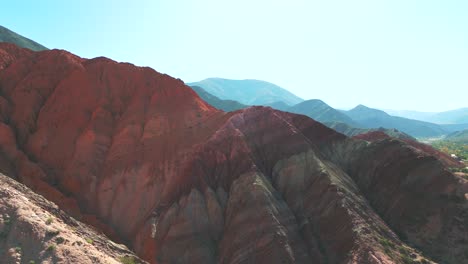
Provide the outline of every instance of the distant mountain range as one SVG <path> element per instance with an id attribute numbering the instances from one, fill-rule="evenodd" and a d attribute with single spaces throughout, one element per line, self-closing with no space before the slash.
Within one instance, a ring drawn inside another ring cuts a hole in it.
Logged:
<path id="1" fill-rule="evenodd" d="M 468 144 L 468 129 L 461 131 L 457 131 L 450 134 L 445 137 L 444 139 L 450 141 L 463 143 Z"/>
<path id="2" fill-rule="evenodd" d="M 3 263 L 46 262 L 50 259 L 65 263 L 308 263 L 435 263 L 428 259 L 447 264 L 468 263 L 466 244 L 468 222 L 465 174 L 451 173 L 453 169 L 461 170 L 464 164 L 422 143 L 389 138 L 384 132 L 376 131 L 355 137 L 346 137 L 305 116 L 256 106 L 233 112 L 220 112 L 199 97 L 224 106 L 233 102 L 194 87 L 200 97 L 180 80 L 146 67 L 138 67 L 128 63 L 120 63 L 104 57 L 85 59 L 63 50 L 36 52 L 8 43 L 0 43 L 0 229 L 0 258 Z M 347 119 L 338 111 L 317 99 L 287 107 L 321 119 Z M 348 111 L 362 119 L 388 120 L 389 116 L 364 106 Z M 286 103 L 272 101 L 272 105 L 284 108 Z M 89 229 L 74 218 L 95 227 Z M 127 249 L 134 248 L 139 258 Z"/>
<path id="3" fill-rule="evenodd" d="M 462 108 L 449 111 L 439 112 L 422 112 L 418 111 L 396 110 L 390 110 L 386 109 L 384 111 L 392 115 L 402 117 L 424 121 L 439 124 L 464 124 L 468 123 L 468 107 L 464 107 L 466 108 Z"/>
<path id="4" fill-rule="evenodd" d="M 236 101 L 232 100 L 223 100 L 207 92 L 202 88 L 198 86 L 191 86 L 192 89 L 205 101 L 216 108 L 228 112 L 238 110 L 247 107 L 247 106 Z"/>
<path id="5" fill-rule="evenodd" d="M 394 137 L 409 135 L 416 138 L 439 137 L 459 130 L 468 129 L 468 122 L 464 123 L 439 124 L 391 115 L 381 110 L 375 109 L 360 105 L 348 111 L 335 109 L 324 102 L 317 99 L 302 101 L 292 105 L 291 104 L 301 99 L 280 87 L 267 82 L 252 80 L 241 81 L 222 79 L 207 79 L 198 83 L 201 87 L 191 84 L 199 96 L 214 106 L 225 111 L 236 110 L 251 105 L 264 105 L 279 110 L 308 116 L 348 136 L 353 136 L 359 133 L 365 133 L 378 130 Z M 431 116 L 440 120 L 453 120 L 463 121 L 464 109 L 439 113 L 425 113 L 427 117 Z M 210 98 L 211 90 L 215 93 Z M 240 99 L 245 103 L 236 102 Z"/>
<path id="6" fill-rule="evenodd" d="M 371 108 L 361 105 L 360 105 L 348 111 L 342 111 L 348 116 L 365 128 L 373 128 L 380 127 L 397 129 L 415 137 L 428 137 L 441 136 L 446 134 L 449 132 L 442 127 L 436 124 L 415 120 L 399 117 L 392 116 L 383 111 Z"/>
<path id="7" fill-rule="evenodd" d="M 275 110 L 268 107 L 253 107 L 233 113 L 217 112 L 179 80 L 147 68 L 139 68 L 127 63 L 118 63 L 106 58 L 84 59 L 62 50 L 54 50 L 37 53 L 1 42 L 0 61 L 13 61 L 0 71 L 1 107 L 12 111 L 2 112 L 0 170 L 25 183 L 45 198 L 24 194 L 32 192 L 0 176 L 0 194 L 2 263 L 31 262 L 58 258 L 62 263 L 107 263 L 114 260 L 94 257 L 96 253 L 130 257 L 118 260 L 122 263 L 142 263 L 124 247 L 111 242 L 96 233 L 105 232 L 137 250 L 138 255 L 152 263 L 414 263 L 413 259 L 429 264 L 423 254 L 435 259 L 451 259 L 447 264 L 467 263 L 465 225 L 468 221 L 463 180 L 449 171 L 449 166 L 436 156 L 399 140 L 372 138 L 366 141 L 346 137 L 305 116 Z M 65 212 L 96 226 L 93 235 Z M 37 210 L 41 205 L 46 208 L 45 199 L 49 199 L 58 205 L 48 204 L 49 211 Z M 36 205 L 24 204 L 36 198 Z"/>
<path id="8" fill-rule="evenodd" d="M 353 127 L 345 123 L 337 122 L 325 122 L 324 124 L 330 128 L 334 129 L 334 130 L 350 137 L 353 137 L 361 134 L 365 134 L 371 132 L 382 132 L 389 136 L 393 138 L 396 138 L 404 140 L 409 140 L 416 141 L 417 139 L 407 134 L 396 129 L 389 129 L 381 127 L 379 128 L 359 128 Z"/>
<path id="9" fill-rule="evenodd" d="M 0 26 L 0 42 L 6 42 L 15 44 L 18 46 L 29 49 L 35 51 L 47 50 L 47 48 L 40 44 L 32 40 L 22 36 L 2 26 Z"/>
<path id="10" fill-rule="evenodd" d="M 274 84 L 268 82 L 257 80 L 234 80 L 218 78 L 209 78 L 198 82 L 187 84 L 190 86 L 199 86 L 209 93 L 223 100 L 234 100 L 246 105 L 266 105 L 280 101 L 285 103 L 288 105 L 294 105 L 303 101 L 302 99 L 283 88 Z"/>
<path id="11" fill-rule="evenodd" d="M 311 99 L 313 100 L 308 100 L 295 105 L 284 110 L 293 113 L 302 114 L 308 116 L 320 122 L 340 122 L 345 123 L 352 126 L 357 127 L 360 125 L 345 114 L 333 108 L 324 102 L 320 100 L 316 99 Z"/>
<path id="12" fill-rule="evenodd" d="M 386 112 L 360 105 L 348 111 L 336 110 L 319 99 L 304 100 L 283 88 L 277 85 L 268 82 L 257 80 L 233 80 L 218 78 L 210 78 L 201 81 L 189 84 L 202 99 L 217 108 L 228 112 L 244 108 L 250 105 L 265 105 L 279 110 L 306 115 L 335 129 L 347 135 L 352 135 L 359 131 L 363 132 L 378 129 L 387 129 L 389 134 L 394 129 L 400 132 L 416 137 L 437 137 L 466 129 L 468 129 L 468 108 L 460 109 L 438 113 L 430 113 L 411 111 L 400 111 L 390 110 Z M 0 25 L 0 42 L 7 42 L 36 51 L 47 50 L 43 45 L 20 35 Z M 413 119 L 401 117 L 405 116 Z M 399 115 L 394 116 L 389 114 Z"/>

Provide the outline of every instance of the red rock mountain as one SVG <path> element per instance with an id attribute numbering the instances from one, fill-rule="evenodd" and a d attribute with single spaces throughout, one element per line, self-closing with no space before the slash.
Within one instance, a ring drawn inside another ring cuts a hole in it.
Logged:
<path id="1" fill-rule="evenodd" d="M 401 138 L 400 140 L 413 147 L 417 150 L 425 153 L 432 156 L 437 157 L 444 165 L 448 167 L 463 168 L 465 167 L 464 163 L 457 160 L 445 153 L 436 149 L 431 146 L 417 141 L 410 138 Z M 374 141 L 392 138 L 387 134 L 381 131 L 372 131 L 365 133 L 356 135 L 353 138 L 365 140 L 370 141 Z"/>
<path id="2" fill-rule="evenodd" d="M 219 111 L 204 102 L 181 81 L 155 71 L 103 58 L 83 59 L 62 50 L 32 52 L 2 42 L 0 49 L 0 171 L 21 182 L 53 201 L 70 214 L 97 227 L 116 240 L 123 241 L 141 257 L 153 263 L 431 263 L 428 259 L 444 263 L 468 263 L 468 208 L 466 180 L 449 172 L 437 158 L 416 149 L 399 140 L 387 139 L 371 142 L 348 138 L 305 116 L 282 112 L 265 107 L 253 107 L 229 113 Z"/>

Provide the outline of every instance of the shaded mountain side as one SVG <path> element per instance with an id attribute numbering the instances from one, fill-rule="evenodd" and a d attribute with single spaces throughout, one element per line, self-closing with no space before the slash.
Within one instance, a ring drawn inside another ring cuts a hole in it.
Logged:
<path id="1" fill-rule="evenodd" d="M 356 122 L 365 128 L 377 128 L 375 127 L 393 128 L 415 137 L 432 137 L 441 136 L 448 133 L 445 129 L 439 125 L 421 121 L 392 116 L 380 110 L 370 108 L 360 105 L 348 111 L 342 111 Z"/>
<path id="2" fill-rule="evenodd" d="M 122 263 L 126 260 L 136 263 L 145 263 L 124 246 L 115 243 L 89 226 L 79 222 L 62 211 L 54 204 L 33 192 L 23 185 L 5 176 L 0 173 L 0 258 L 3 263 L 85 263 L 93 264 L 98 263 Z"/>
<path id="3" fill-rule="evenodd" d="M 375 131 L 379 131 L 382 132 L 391 137 L 399 139 L 405 139 L 412 140 L 416 141 L 417 139 L 409 135 L 395 129 L 390 129 L 379 127 L 381 128 L 356 128 L 344 123 L 336 122 L 325 122 L 324 124 L 328 127 L 334 129 L 334 130 L 350 137 Z"/>
<path id="4" fill-rule="evenodd" d="M 198 86 L 191 86 L 192 89 L 205 101 L 209 104 L 218 109 L 228 112 L 238 110 L 244 108 L 248 107 L 236 101 L 230 100 L 222 100 L 215 96 L 207 92 L 202 88 Z"/>
<path id="5" fill-rule="evenodd" d="M 123 240 L 143 258 L 153 263 L 407 263 L 415 262 L 431 263 L 428 258 L 445 263 L 463 263 L 468 261 L 464 240 L 468 235 L 468 188 L 466 180 L 449 172 L 437 158 L 417 150 L 401 141 L 386 139 L 374 142 L 348 138 L 305 116 L 277 111 L 267 107 L 252 107 L 227 113 L 218 110 L 204 102 L 194 91 L 180 81 L 147 68 L 141 68 L 103 58 L 83 59 L 64 51 L 53 50 L 8 57 L 0 74 L 0 168 L 76 216 Z M 1 54 L 22 54 L 0 44 Z"/>
<path id="6" fill-rule="evenodd" d="M 34 51 L 38 51 L 47 50 L 47 48 L 36 42 L 32 40 L 22 36 L 2 26 L 0 26 L 0 42 L 5 42 L 14 44 L 20 47 L 29 49 Z"/>
<path id="7" fill-rule="evenodd" d="M 276 101 L 278 102 L 268 103 L 270 104 L 265 104 L 265 106 L 268 106 L 281 111 L 288 111 L 291 107 L 291 106 L 287 104 L 282 101 Z"/>
<path id="8" fill-rule="evenodd" d="M 268 106 L 278 110 L 285 111 L 293 113 L 306 115 L 320 122 L 330 124 L 337 123 L 342 123 L 357 129 L 346 128 L 342 125 L 336 124 L 338 131 L 342 132 L 348 135 L 354 135 L 357 133 L 363 133 L 371 130 L 359 130 L 362 129 L 390 129 L 386 132 L 391 133 L 391 129 L 400 131 L 413 137 L 439 137 L 448 133 L 468 128 L 468 124 L 461 124 L 441 125 L 398 117 L 389 115 L 383 111 L 360 105 L 353 109 L 348 111 L 334 109 L 322 101 L 317 99 L 307 100 L 291 106 L 281 100 L 270 102 L 262 102 L 261 105 Z M 212 88 L 211 92 L 220 94 L 226 98 L 231 99 L 239 98 L 238 95 L 232 94 L 236 92 L 243 93 L 237 86 L 233 87 L 231 82 L 226 82 L 217 79 L 216 85 L 210 87 Z M 216 107 L 228 111 L 242 108 L 237 102 L 229 100 L 221 100 L 210 98 L 212 97 L 217 98 L 208 91 L 199 92 L 205 100 Z M 230 94 L 225 93 L 226 89 L 230 91 Z M 248 93 L 253 93 L 254 89 Z M 204 88 L 197 88 L 199 90 Z"/>
<path id="9" fill-rule="evenodd" d="M 454 110 L 437 113 L 430 118 L 431 122 L 435 123 L 444 124 L 468 124 L 468 107 L 457 109 Z"/>
<path id="10" fill-rule="evenodd" d="M 466 108 L 461 108 L 453 110 L 441 112 L 426 112 L 410 111 L 388 110 L 383 110 L 392 115 L 397 116 L 429 122 L 439 124 L 468 124 L 468 107 L 464 107 Z"/>
<path id="11" fill-rule="evenodd" d="M 466 130 L 468 129 L 468 123 L 464 123 L 466 124 L 450 124 L 440 125 L 443 129 L 451 133 L 459 131 Z"/>
<path id="12" fill-rule="evenodd" d="M 303 101 L 303 100 L 285 89 L 274 84 L 268 82 L 257 80 L 233 80 L 218 78 L 209 78 L 198 82 L 189 83 L 190 86 L 199 86 L 209 93 L 223 100 L 233 100 L 246 105 L 264 105 L 276 102 L 281 101 L 289 105 L 293 105 Z"/>
<path id="13" fill-rule="evenodd" d="M 462 130 L 464 131 L 459 131 L 451 133 L 444 138 L 446 140 L 450 141 L 463 143 L 468 144 L 468 130 Z"/>
<path id="14" fill-rule="evenodd" d="M 322 101 L 317 99 L 311 99 L 313 100 L 308 100 L 295 105 L 286 110 L 289 112 L 306 115 L 320 122 L 339 122 L 348 124 L 355 127 L 359 127 L 359 124 L 353 121 L 350 117 L 331 107 Z"/>
<path id="15" fill-rule="evenodd" d="M 427 154 L 437 158 L 446 166 L 452 168 L 465 168 L 465 164 L 453 158 L 448 154 L 438 150 L 427 144 L 421 143 L 414 139 L 408 138 L 402 138 L 396 138 L 401 140 L 410 146 L 414 147 L 414 148 Z M 383 131 L 375 130 L 377 131 L 370 131 L 366 133 L 359 134 L 354 136 L 354 138 L 361 139 L 374 142 L 374 141 L 386 139 L 395 138 L 390 134 L 388 134 Z"/>

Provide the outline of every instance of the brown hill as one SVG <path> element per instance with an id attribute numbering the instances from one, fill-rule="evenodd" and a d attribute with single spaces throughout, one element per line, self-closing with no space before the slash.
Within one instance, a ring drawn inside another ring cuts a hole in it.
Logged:
<path id="1" fill-rule="evenodd" d="M 403 137 L 399 139 L 418 150 L 435 157 L 441 161 L 445 166 L 455 168 L 464 168 L 465 166 L 463 163 L 453 158 L 449 155 L 432 147 L 432 146 L 419 142 L 414 139 Z M 354 138 L 359 139 L 370 141 L 375 141 L 379 140 L 393 138 L 385 133 L 381 131 L 373 131 L 371 132 L 355 135 Z"/>
<path id="2" fill-rule="evenodd" d="M 400 141 L 388 139 L 371 143 L 346 137 L 305 116 L 277 111 L 267 107 L 253 107 L 229 113 L 222 112 L 207 104 L 182 82 L 148 68 L 141 68 L 103 58 L 83 59 L 64 51 L 55 50 L 31 53 L 1 43 L 0 50 L 5 57 L 0 75 L 0 170 L 26 184 L 75 216 L 98 227 L 115 239 L 123 241 L 151 263 L 419 263 L 427 262 L 422 255 L 447 263 L 462 263 L 467 261 L 466 244 L 468 216 L 467 181 L 450 173 L 438 159 L 420 152 Z"/>
<path id="3" fill-rule="evenodd" d="M 5 176 L 0 173 L 0 257 L 1 263 L 85 263 L 93 264 L 100 263 L 121 263 L 126 260 L 136 263 L 144 263 L 124 246 L 113 243 L 112 241 L 88 226 L 75 220 L 63 212 L 54 204 L 33 192 L 23 185 Z"/>

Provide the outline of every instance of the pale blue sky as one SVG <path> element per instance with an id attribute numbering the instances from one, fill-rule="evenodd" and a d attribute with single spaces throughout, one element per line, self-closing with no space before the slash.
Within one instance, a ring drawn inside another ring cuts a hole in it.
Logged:
<path id="1" fill-rule="evenodd" d="M 164 1 L 90 0 L 70 1 L 58 0 L 26 1 L 16 0 L 2 2 L 0 24 L 51 48 L 65 49 L 83 57 L 105 56 L 120 61 L 126 61 L 142 66 L 148 66 L 188 82 L 196 81 L 209 77 L 219 77 L 237 79 L 259 79 L 275 83 L 306 99 L 319 98 L 335 107 L 351 107 L 361 103 L 372 107 L 428 111 L 439 111 L 468 106 L 468 0 L 323 0 L 319 1 L 311 0 L 168 0 Z"/>

